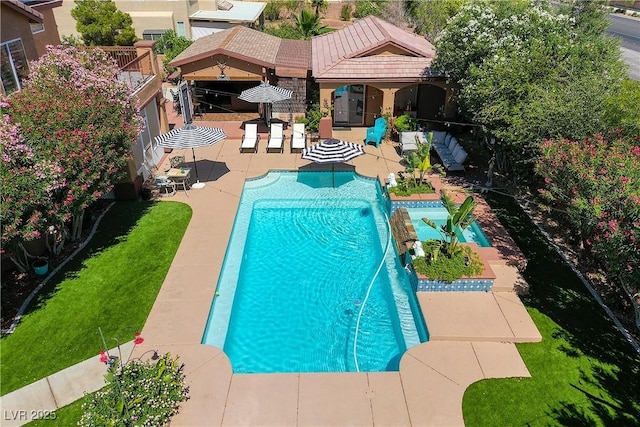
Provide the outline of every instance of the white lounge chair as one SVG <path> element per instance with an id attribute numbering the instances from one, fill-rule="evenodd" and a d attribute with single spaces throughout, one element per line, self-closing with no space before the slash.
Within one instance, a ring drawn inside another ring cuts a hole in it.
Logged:
<path id="1" fill-rule="evenodd" d="M 242 142 L 240 148 L 241 153 L 245 150 L 251 150 L 257 153 L 258 149 L 258 144 L 260 137 L 258 133 L 258 125 L 255 123 L 245 123 L 245 132 L 242 138 Z"/>
<path id="2" fill-rule="evenodd" d="M 291 140 L 291 153 L 294 150 L 303 150 L 306 146 L 306 138 L 307 140 L 305 125 L 304 123 L 294 123 L 293 128 Z"/>
<path id="3" fill-rule="evenodd" d="M 284 136 L 283 133 L 283 123 L 271 123 L 270 127 L 269 142 L 268 140 L 267 151 L 268 152 L 271 150 L 276 150 L 282 153 L 283 149 Z"/>

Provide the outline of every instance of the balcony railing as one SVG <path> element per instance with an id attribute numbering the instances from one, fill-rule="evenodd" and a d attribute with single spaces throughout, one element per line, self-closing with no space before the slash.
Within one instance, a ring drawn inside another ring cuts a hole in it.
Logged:
<path id="1" fill-rule="evenodd" d="M 138 57 L 137 49 L 132 46 L 100 46 L 99 48 L 104 51 L 108 54 L 117 62 L 118 66 L 122 69 L 128 64 L 133 61 Z"/>
<path id="2" fill-rule="evenodd" d="M 155 75 L 152 56 L 150 51 L 145 52 L 145 53 L 122 66 L 121 67 L 121 72 L 118 77 L 118 80 L 125 82 L 129 86 L 133 93 L 134 92 L 148 81 L 152 79 Z"/>
<path id="3" fill-rule="evenodd" d="M 156 58 L 151 49 L 139 55 L 140 49 L 135 47 L 123 46 L 101 46 L 99 47 L 115 60 L 121 71 L 118 76 L 118 80 L 127 84 L 133 94 L 134 93 L 152 79 L 156 74 L 153 62 Z"/>

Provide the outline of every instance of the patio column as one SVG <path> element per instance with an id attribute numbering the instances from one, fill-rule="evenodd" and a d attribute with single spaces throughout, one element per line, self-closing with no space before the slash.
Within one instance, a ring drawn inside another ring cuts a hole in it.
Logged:
<path id="1" fill-rule="evenodd" d="M 393 117 L 395 95 L 398 89 L 396 88 L 384 88 L 381 89 L 383 93 L 382 112 L 383 114 L 388 113 Z"/>

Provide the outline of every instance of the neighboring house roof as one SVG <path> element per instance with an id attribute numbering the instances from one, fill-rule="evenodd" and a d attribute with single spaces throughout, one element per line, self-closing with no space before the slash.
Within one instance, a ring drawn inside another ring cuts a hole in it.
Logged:
<path id="1" fill-rule="evenodd" d="M 230 22 L 253 22 L 257 20 L 265 8 L 268 3 L 262 2 L 236 1 L 232 0 L 225 0 L 231 7 L 227 10 L 220 8 L 220 3 L 218 6 L 218 10 L 212 11 L 204 10 L 200 10 L 192 14 L 189 18 L 193 20 L 219 21 Z"/>
<path id="2" fill-rule="evenodd" d="M 61 6 L 63 0 L 20 0 L 25 4 L 39 11 L 45 10 Z"/>
<path id="3" fill-rule="evenodd" d="M 313 54 L 312 65 L 313 77 L 319 80 L 353 78 L 376 80 L 413 80 L 424 77 L 435 55 L 435 49 L 425 38 L 406 31 L 374 16 L 368 16 L 340 30 L 312 38 L 312 50 Z M 405 52 L 405 55 L 390 54 L 376 55 L 375 52 L 385 46 L 392 47 L 397 51 Z"/>
<path id="4" fill-rule="evenodd" d="M 169 63 L 173 66 L 179 66 L 210 57 L 217 54 L 224 54 L 267 67 L 272 68 L 279 66 L 294 68 L 310 69 L 311 45 L 310 41 L 292 40 L 286 40 L 242 26 L 237 26 L 230 29 L 215 33 L 198 39 Z"/>
<path id="5" fill-rule="evenodd" d="M 43 14 L 32 7 L 25 4 L 17 0 L 3 0 L 2 4 L 9 7 L 25 16 L 30 20 L 36 22 L 42 22 L 44 18 Z"/>

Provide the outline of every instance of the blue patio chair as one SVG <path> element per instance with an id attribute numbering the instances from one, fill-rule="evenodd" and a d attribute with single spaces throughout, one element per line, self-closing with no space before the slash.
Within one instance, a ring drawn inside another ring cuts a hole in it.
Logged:
<path id="1" fill-rule="evenodd" d="M 382 139 L 386 133 L 387 125 L 386 120 L 382 117 L 380 117 L 375 120 L 374 126 L 367 128 L 367 132 L 365 141 L 365 145 L 372 141 L 377 148 L 382 140 Z"/>

